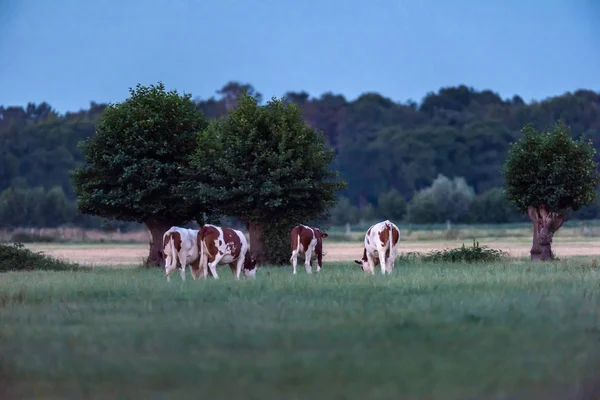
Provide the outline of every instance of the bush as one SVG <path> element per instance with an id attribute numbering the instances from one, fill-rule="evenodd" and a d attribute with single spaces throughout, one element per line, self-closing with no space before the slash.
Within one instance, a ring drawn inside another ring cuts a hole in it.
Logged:
<path id="1" fill-rule="evenodd" d="M 41 253 L 35 253 L 28 249 L 24 248 L 23 243 L 13 243 L 12 245 L 7 243 L 0 243 L 0 272 L 19 271 L 45 270 L 50 271 L 60 271 L 81 269 L 82 267 L 77 264 L 68 263 L 45 255 Z"/>
<path id="2" fill-rule="evenodd" d="M 40 233 L 16 232 L 11 235 L 10 241 L 20 243 L 49 243 L 60 242 L 59 238 L 48 235 L 44 235 Z"/>
<path id="3" fill-rule="evenodd" d="M 290 233 L 295 224 L 283 221 L 272 223 L 265 227 L 262 233 L 263 252 L 262 259 L 264 264 L 280 266 L 288 265 L 291 256 L 290 239 Z"/>
<path id="4" fill-rule="evenodd" d="M 503 260 L 508 257 L 508 253 L 496 249 L 492 249 L 487 246 L 479 246 L 479 242 L 474 241 L 472 247 L 465 247 L 464 243 L 460 248 L 437 250 L 432 251 L 427 253 L 420 258 L 424 261 L 435 262 L 490 262 Z"/>

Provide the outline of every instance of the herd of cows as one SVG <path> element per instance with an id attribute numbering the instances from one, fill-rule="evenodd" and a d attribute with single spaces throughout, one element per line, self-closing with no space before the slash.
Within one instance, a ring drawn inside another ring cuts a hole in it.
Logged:
<path id="1" fill-rule="evenodd" d="M 207 224 L 197 230 L 173 226 L 164 233 L 162 254 L 165 261 L 166 280 L 170 282 L 170 276 L 180 264 L 182 281 L 186 279 L 186 266 L 190 266 L 193 278 L 198 279 L 202 273 L 204 279 L 209 275 L 218 280 L 217 265 L 229 264 L 234 277 L 238 280 L 242 271 L 245 277 L 256 277 L 257 261 L 251 257 L 249 245 L 244 233 L 235 229 Z M 388 219 L 370 226 L 364 237 L 364 248 L 362 258 L 356 261 L 365 273 L 374 274 L 376 265 L 380 264 L 382 274 L 391 273 L 394 267 L 394 262 L 397 255 L 397 245 L 400 239 L 400 233 L 398 227 Z M 317 259 L 317 273 L 322 269 L 323 246 L 322 239 L 329 236 L 317 228 L 299 224 L 290 231 L 291 252 L 290 262 L 293 267 L 293 274 L 297 274 L 297 256 L 304 253 L 306 273 L 312 273 L 312 259 Z"/>

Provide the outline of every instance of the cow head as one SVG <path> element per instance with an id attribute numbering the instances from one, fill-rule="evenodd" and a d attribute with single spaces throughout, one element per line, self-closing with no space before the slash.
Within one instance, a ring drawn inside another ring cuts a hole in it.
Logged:
<path id="1" fill-rule="evenodd" d="M 367 257 L 366 253 L 366 249 L 364 249 L 363 254 L 363 256 L 361 260 L 354 260 L 354 262 L 360 265 L 362 270 L 365 271 L 369 271 L 369 266 Z"/>
<path id="2" fill-rule="evenodd" d="M 325 238 L 328 237 L 328 234 L 319 230 L 318 228 L 313 228 L 315 232 L 319 233 L 318 234 L 321 238 Z"/>
<path id="3" fill-rule="evenodd" d="M 246 254 L 244 262 L 243 271 L 245 277 L 250 278 L 255 278 L 257 269 L 256 266 L 257 262 L 258 261 L 250 257 L 250 253 L 249 250 Z"/>
<path id="4" fill-rule="evenodd" d="M 354 260 L 354 262 L 360 265 L 362 270 L 364 271 L 368 270 L 368 262 L 364 260 Z"/>

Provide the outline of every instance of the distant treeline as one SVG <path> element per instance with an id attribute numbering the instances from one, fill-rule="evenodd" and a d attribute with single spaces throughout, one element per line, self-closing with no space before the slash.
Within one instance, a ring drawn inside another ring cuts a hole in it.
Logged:
<path id="1" fill-rule="evenodd" d="M 589 90 L 581 90 L 537 102 L 525 103 L 518 95 L 506 100 L 490 90 L 477 91 L 465 86 L 441 88 L 437 93 L 429 93 L 419 105 L 413 102 L 401 104 L 375 93 L 366 93 L 350 103 L 341 95 L 327 93 L 312 99 L 307 92 L 290 92 L 285 95 L 288 100 L 301 106 L 307 123 L 323 132 L 331 146 L 336 150 L 337 158 L 332 167 L 338 170 L 349 186 L 341 194 L 329 222 L 336 224 L 387 217 L 414 223 L 466 222 L 497 223 L 527 220 L 525 216 L 515 213 L 504 197 L 501 170 L 510 144 L 519 138 L 521 127 L 531 122 L 539 129 L 551 128 L 557 120 L 565 121 L 575 137 L 583 136 L 592 140 L 596 149 L 600 149 L 600 94 Z M 92 102 L 89 109 L 58 115 L 49 104 L 29 104 L 25 107 L 0 107 L 0 227 L 73 225 L 84 227 L 100 227 L 103 223 L 100 218 L 79 215 L 76 208 L 69 171 L 83 162 L 78 142 L 94 134 L 95 124 L 106 106 Z M 196 99 L 197 106 L 209 119 L 224 116 L 235 104 L 237 95 L 243 88 L 260 100 L 261 96 L 252 86 L 230 82 L 209 99 Z M 599 202 L 573 213 L 573 218 L 588 219 L 600 217 Z M 131 224 L 112 223 L 124 227 Z"/>

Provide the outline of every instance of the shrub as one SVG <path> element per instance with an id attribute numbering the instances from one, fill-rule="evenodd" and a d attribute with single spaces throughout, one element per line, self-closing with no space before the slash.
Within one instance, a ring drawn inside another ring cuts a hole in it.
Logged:
<path id="1" fill-rule="evenodd" d="M 45 270 L 49 271 L 74 270 L 83 268 L 77 264 L 70 263 L 59 260 L 40 253 L 35 253 L 28 249 L 24 248 L 23 243 L 13 243 L 12 245 L 7 243 L 0 243 L 0 272 L 19 271 Z"/>
<path id="2" fill-rule="evenodd" d="M 472 247 L 465 247 L 464 243 L 460 248 L 438 250 L 430 251 L 421 257 L 422 261 L 439 262 L 488 262 L 499 261 L 508 257 L 508 253 L 496 249 L 492 249 L 487 246 L 481 246 L 474 239 Z"/>
<path id="3" fill-rule="evenodd" d="M 284 221 L 280 221 L 276 223 L 272 223 L 265 227 L 262 233 L 263 249 L 263 253 L 261 256 L 262 263 L 270 265 L 282 266 L 288 264 L 291 256 L 290 239 L 290 233 L 295 224 Z"/>
<path id="4" fill-rule="evenodd" d="M 60 242 L 59 238 L 52 236 L 39 233 L 20 232 L 16 232 L 11 235 L 11 241 L 18 243 L 47 243 Z"/>

